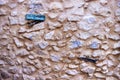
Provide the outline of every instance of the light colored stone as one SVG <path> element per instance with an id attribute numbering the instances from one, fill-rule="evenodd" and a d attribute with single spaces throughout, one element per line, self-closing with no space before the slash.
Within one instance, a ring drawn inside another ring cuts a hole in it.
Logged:
<path id="1" fill-rule="evenodd" d="M 105 75 L 101 73 L 95 73 L 95 75 L 94 73 L 95 77 L 100 78 L 105 78 Z"/>
<path id="2" fill-rule="evenodd" d="M 0 11 L 0 16 L 4 16 L 7 15 L 7 9 L 5 8 L 1 8 Z"/>
<path id="3" fill-rule="evenodd" d="M 120 16 L 120 9 L 117 9 L 115 12 L 116 17 L 117 16 Z"/>
<path id="4" fill-rule="evenodd" d="M 31 76 L 24 74 L 23 75 L 23 80 L 35 80 L 35 78 Z"/>
<path id="5" fill-rule="evenodd" d="M 61 59 L 62 58 L 58 55 L 56 54 L 52 54 L 51 53 L 50 58 L 53 62 L 59 62 Z"/>
<path id="6" fill-rule="evenodd" d="M 118 34 L 109 34 L 109 38 L 113 40 L 120 40 L 120 35 Z"/>
<path id="7" fill-rule="evenodd" d="M 29 75 L 35 72 L 36 69 L 34 67 L 30 66 L 26 66 L 22 68 L 23 72 L 24 73 Z"/>
<path id="8" fill-rule="evenodd" d="M 69 79 L 69 76 L 66 74 L 63 75 L 59 78 L 65 79 Z"/>
<path id="9" fill-rule="evenodd" d="M 101 58 L 106 55 L 104 51 L 102 50 L 94 50 L 92 56 L 95 57 L 101 57 Z"/>
<path id="10" fill-rule="evenodd" d="M 100 47 L 100 43 L 97 41 L 92 41 L 90 45 L 88 46 L 92 49 L 98 49 Z"/>
<path id="11" fill-rule="evenodd" d="M 48 24 L 50 29 L 53 29 L 61 27 L 63 25 L 59 22 L 50 22 L 49 20 Z"/>
<path id="12" fill-rule="evenodd" d="M 40 32 L 33 32 L 29 33 L 24 33 L 23 36 L 24 37 L 30 40 L 33 40 L 35 36 L 39 34 L 40 36 Z"/>
<path id="13" fill-rule="evenodd" d="M 49 17 L 52 19 L 55 19 L 58 15 L 58 13 L 49 13 L 48 16 Z"/>
<path id="14" fill-rule="evenodd" d="M 82 18 L 90 24 L 95 24 L 96 22 L 97 21 L 95 16 L 89 14 L 85 16 Z"/>
<path id="15" fill-rule="evenodd" d="M 81 8 L 76 8 L 72 10 L 72 13 L 73 15 L 82 16 L 84 15 L 84 8 L 83 7 Z"/>
<path id="16" fill-rule="evenodd" d="M 44 36 L 46 40 L 50 40 L 53 39 L 53 34 L 54 36 L 55 31 L 51 31 L 48 33 L 44 35 L 46 36 Z"/>
<path id="17" fill-rule="evenodd" d="M 79 22 L 77 22 L 77 24 L 78 28 L 86 31 L 93 29 L 92 28 L 88 23 L 81 21 Z"/>
<path id="18" fill-rule="evenodd" d="M 100 0 L 100 2 L 102 5 L 106 5 L 108 2 L 108 0 Z"/>
<path id="19" fill-rule="evenodd" d="M 58 21 L 63 22 L 65 21 L 67 17 L 66 13 L 61 13 L 58 18 Z"/>
<path id="20" fill-rule="evenodd" d="M 120 51 L 116 50 L 115 50 L 111 53 L 114 55 L 120 54 Z"/>
<path id="21" fill-rule="evenodd" d="M 15 43 L 17 47 L 21 47 L 24 46 L 23 42 L 22 42 L 17 38 L 13 37 L 15 38 L 13 38 Z"/>
<path id="22" fill-rule="evenodd" d="M 9 72 L 14 74 L 18 72 L 19 72 L 19 70 L 17 66 L 12 66 L 14 67 L 10 67 L 8 71 Z"/>
<path id="23" fill-rule="evenodd" d="M 53 67 L 54 72 L 55 71 L 60 71 L 61 70 L 63 66 L 59 64 L 55 65 Z"/>
<path id="24" fill-rule="evenodd" d="M 70 64 L 69 63 L 69 68 L 73 69 L 78 68 L 78 65 Z"/>
<path id="25" fill-rule="evenodd" d="M 20 27 L 18 31 L 19 33 L 23 33 L 27 31 L 24 27 Z"/>
<path id="26" fill-rule="evenodd" d="M 113 77 L 106 77 L 106 80 L 119 80 L 117 78 Z"/>
<path id="27" fill-rule="evenodd" d="M 72 5 L 73 4 L 75 8 L 79 8 L 83 6 L 85 2 L 84 0 L 71 0 Z"/>
<path id="28" fill-rule="evenodd" d="M 13 2 L 9 3 L 8 6 L 12 9 L 16 7 L 17 5 L 17 3 Z"/>
<path id="29" fill-rule="evenodd" d="M 29 52 L 25 49 L 22 48 L 22 49 L 17 50 L 16 52 L 17 56 L 20 56 L 21 57 L 29 55 Z"/>
<path id="30" fill-rule="evenodd" d="M 103 44 L 102 46 L 101 44 L 101 48 L 105 50 L 108 50 L 109 48 L 110 47 L 106 44 Z"/>
<path id="31" fill-rule="evenodd" d="M 73 49 L 81 47 L 83 45 L 83 41 L 77 40 L 73 41 L 71 41 L 70 44 L 69 48 Z"/>
<path id="32" fill-rule="evenodd" d="M 48 66 L 51 66 L 51 64 L 49 60 L 45 60 L 45 64 Z"/>
<path id="33" fill-rule="evenodd" d="M 2 65 L 6 63 L 2 60 L 0 60 L 0 65 Z"/>
<path id="34" fill-rule="evenodd" d="M 114 43 L 113 47 L 114 49 L 119 48 L 120 48 L 120 41 L 119 41 L 115 43 Z"/>
<path id="35" fill-rule="evenodd" d="M 8 0 L 0 0 L 0 5 L 4 5 L 7 4 Z"/>
<path id="36" fill-rule="evenodd" d="M 114 31 L 118 33 L 120 32 L 120 25 L 118 24 L 115 25 L 115 30 Z"/>
<path id="37" fill-rule="evenodd" d="M 76 15 L 68 15 L 67 17 L 68 21 L 79 21 L 81 17 Z"/>
<path id="38" fill-rule="evenodd" d="M 20 3 L 24 2 L 24 0 L 16 0 Z"/>
<path id="39" fill-rule="evenodd" d="M 59 2 L 51 2 L 49 8 L 51 10 L 63 10 L 63 5 Z"/>
<path id="40" fill-rule="evenodd" d="M 87 32 L 76 32 L 75 36 L 76 34 L 76 38 L 77 37 L 81 39 L 84 39 L 85 40 L 91 37 L 91 34 Z"/>
<path id="41" fill-rule="evenodd" d="M 18 24 L 18 18 L 16 17 L 9 17 L 10 24 L 13 25 Z"/>
<path id="42" fill-rule="evenodd" d="M 73 69 L 74 70 L 66 70 L 65 72 L 68 74 L 73 76 L 78 74 L 79 72 L 77 70 Z"/>
<path id="43" fill-rule="evenodd" d="M 52 46 L 55 51 L 61 51 L 59 50 L 61 49 L 56 46 Z"/>
<path id="44" fill-rule="evenodd" d="M 20 16 L 18 19 L 18 23 L 21 25 L 25 25 L 26 24 L 26 20 L 25 20 L 24 16 Z"/>
<path id="45" fill-rule="evenodd" d="M 69 54 L 69 58 L 72 59 L 73 59 L 77 56 L 73 53 L 71 51 Z"/>
<path id="46" fill-rule="evenodd" d="M 26 42 L 25 43 L 26 48 L 27 46 L 27 50 L 32 50 L 33 48 L 33 44 Z"/>
<path id="47" fill-rule="evenodd" d="M 64 1 L 63 4 L 64 8 L 68 9 L 73 7 L 74 6 L 72 2 L 70 1 Z"/>
<path id="48" fill-rule="evenodd" d="M 38 46 L 42 49 L 48 48 L 46 47 L 50 44 L 46 41 L 40 40 L 42 41 L 38 42 Z"/>
<path id="49" fill-rule="evenodd" d="M 66 45 L 66 41 L 62 40 L 64 41 L 58 41 L 57 43 L 58 47 L 62 47 Z"/>

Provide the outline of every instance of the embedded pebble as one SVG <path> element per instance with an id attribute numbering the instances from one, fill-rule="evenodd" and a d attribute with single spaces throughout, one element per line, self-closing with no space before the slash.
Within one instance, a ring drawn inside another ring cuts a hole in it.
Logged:
<path id="1" fill-rule="evenodd" d="M 18 24 L 18 18 L 16 17 L 9 17 L 10 24 L 13 25 Z"/>
<path id="2" fill-rule="evenodd" d="M 38 44 L 38 46 L 42 49 L 44 49 L 49 45 L 48 42 L 44 41 L 40 41 Z"/>
<path id="3" fill-rule="evenodd" d="M 97 42 L 93 42 L 88 46 L 92 49 L 98 49 L 100 46 L 101 45 Z"/>
<path id="4" fill-rule="evenodd" d="M 29 52 L 25 49 L 21 49 L 17 50 L 17 54 L 16 52 L 17 55 L 22 57 L 25 56 L 29 55 Z"/>
<path id="5" fill-rule="evenodd" d="M 115 48 L 113 49 L 120 48 L 120 41 L 116 42 L 118 43 L 114 43 L 113 48 Z"/>
<path id="6" fill-rule="evenodd" d="M 120 16 L 120 9 L 117 9 L 115 12 L 116 17 L 117 16 Z"/>
<path id="7" fill-rule="evenodd" d="M 92 66 L 87 66 L 83 68 L 82 67 L 81 71 L 89 74 L 95 73 L 94 72 L 96 68 Z"/>
<path id="8" fill-rule="evenodd" d="M 0 0 L 0 6 L 3 5 L 4 5 L 9 1 L 7 0 Z"/>
<path id="9" fill-rule="evenodd" d="M 70 75 L 74 75 L 73 76 L 78 74 L 79 72 L 78 71 L 74 69 L 75 70 L 66 70 L 65 72 Z"/>
<path id="10" fill-rule="evenodd" d="M 71 45 L 69 47 L 72 49 L 81 47 L 83 44 L 84 43 L 78 40 L 74 41 L 71 41 Z"/>
<path id="11" fill-rule="evenodd" d="M 0 16 L 4 16 L 7 15 L 7 9 L 5 8 L 1 8 L 0 11 Z"/>
<path id="12" fill-rule="evenodd" d="M 59 2 L 51 2 L 49 8 L 51 10 L 63 10 L 63 5 Z"/>
<path id="13" fill-rule="evenodd" d="M 15 43 L 17 47 L 22 47 L 24 45 L 23 42 L 22 42 L 17 38 L 13 38 Z"/>
<path id="14" fill-rule="evenodd" d="M 55 31 L 52 31 L 46 34 L 44 35 L 46 36 L 44 36 L 46 40 L 50 40 L 53 39 L 53 34 L 54 36 Z"/>
<path id="15" fill-rule="evenodd" d="M 55 54 L 51 54 L 50 56 L 51 60 L 55 62 L 58 62 L 62 59 L 61 58 L 60 56 Z"/>
<path id="16" fill-rule="evenodd" d="M 98 78 L 105 78 L 105 75 L 100 73 L 95 73 L 94 75 Z"/>

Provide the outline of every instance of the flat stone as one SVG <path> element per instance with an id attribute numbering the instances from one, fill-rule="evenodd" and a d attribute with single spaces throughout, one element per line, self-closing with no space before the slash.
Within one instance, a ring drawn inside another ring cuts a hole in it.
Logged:
<path id="1" fill-rule="evenodd" d="M 0 65 L 2 65 L 6 63 L 2 60 L 0 60 Z"/>
<path id="2" fill-rule="evenodd" d="M 92 66 L 87 66 L 83 68 L 82 67 L 81 71 L 89 74 L 93 74 L 94 73 L 96 68 Z"/>
<path id="3" fill-rule="evenodd" d="M 55 54 L 51 54 L 50 57 L 50 59 L 54 62 L 58 62 L 62 59 L 61 58 L 60 56 Z"/>
<path id="4" fill-rule="evenodd" d="M 11 16 L 17 16 L 18 15 L 18 11 L 15 9 L 11 11 Z"/>
<path id="5" fill-rule="evenodd" d="M 63 22 L 67 19 L 67 17 L 66 13 L 63 13 L 59 15 L 58 20 L 58 21 Z"/>
<path id="6" fill-rule="evenodd" d="M 82 18 L 90 24 L 95 24 L 96 23 L 96 19 L 95 16 L 91 15 L 87 15 Z"/>
<path id="7" fill-rule="evenodd" d="M 60 78 L 65 79 L 69 79 L 69 77 L 71 77 L 66 74 L 63 75 L 62 74 Z"/>
<path id="8" fill-rule="evenodd" d="M 12 9 L 16 7 L 17 5 L 17 3 L 15 2 L 11 2 L 13 3 L 9 3 L 8 6 Z"/>
<path id="9" fill-rule="evenodd" d="M 13 73 L 14 74 L 18 72 L 19 72 L 19 71 L 18 67 L 14 66 L 12 67 L 10 67 L 8 71 L 9 73 Z"/>
<path id="10" fill-rule="evenodd" d="M 119 34 L 109 34 L 109 36 L 108 37 L 113 40 L 120 40 L 120 38 Z"/>
<path id="11" fill-rule="evenodd" d="M 111 52 L 113 53 L 111 54 L 115 55 L 120 54 L 120 51 L 116 50 L 115 50 Z"/>
<path id="12" fill-rule="evenodd" d="M 60 48 L 56 46 L 52 46 L 55 51 L 60 51 Z"/>
<path id="13" fill-rule="evenodd" d="M 15 43 L 17 47 L 22 47 L 24 44 L 17 38 L 13 38 Z"/>
<path id="14" fill-rule="evenodd" d="M 30 74 L 34 73 L 36 69 L 32 66 L 25 66 L 27 67 L 23 67 L 23 73 L 30 75 Z"/>
<path id="15" fill-rule="evenodd" d="M 120 26 L 119 28 L 120 25 L 118 24 L 115 25 L 115 30 L 114 31 L 118 33 L 120 32 Z"/>
<path id="16" fill-rule="evenodd" d="M 22 57 L 25 56 L 29 55 L 29 53 L 26 49 L 22 48 L 22 49 L 17 50 L 17 55 Z"/>
<path id="17" fill-rule="evenodd" d="M 69 63 L 69 68 L 73 69 L 78 68 L 78 65 L 70 64 Z"/>
<path id="18" fill-rule="evenodd" d="M 3 5 L 7 4 L 8 0 L 0 0 L 0 6 Z"/>
<path id="19" fill-rule="evenodd" d="M 87 32 L 76 32 L 75 36 L 76 34 L 76 38 L 77 37 L 81 39 L 84 39 L 85 40 L 91 37 L 91 34 Z"/>
<path id="20" fill-rule="evenodd" d="M 24 2 L 24 0 L 16 0 L 20 3 Z"/>
<path id="21" fill-rule="evenodd" d="M 50 29 L 55 29 L 63 26 L 62 25 L 60 22 L 50 22 L 49 20 L 48 24 Z"/>
<path id="22" fill-rule="evenodd" d="M 113 48 L 115 48 L 113 49 L 120 48 L 120 41 L 116 42 L 118 43 L 114 43 Z"/>
<path id="23" fill-rule="evenodd" d="M 18 31 L 19 33 L 23 33 L 27 31 L 24 27 L 20 27 Z"/>
<path id="24" fill-rule="evenodd" d="M 21 25 L 27 24 L 26 23 L 26 19 L 25 21 L 24 16 L 20 16 L 18 19 L 18 23 Z"/>
<path id="25" fill-rule="evenodd" d="M 110 47 L 106 44 L 103 44 L 102 46 L 101 44 L 101 48 L 105 50 L 108 50 L 109 48 Z"/>
<path id="26" fill-rule="evenodd" d="M 100 78 L 105 78 L 106 76 L 104 74 L 100 73 L 95 73 L 95 75 L 94 73 L 95 77 Z"/>
<path id="27" fill-rule="evenodd" d="M 76 15 L 68 15 L 67 17 L 68 21 L 79 21 L 81 17 Z"/>
<path id="28" fill-rule="evenodd" d="M 46 40 L 50 40 L 53 39 L 53 34 L 54 36 L 55 31 L 52 31 L 46 34 L 44 35 L 46 36 L 44 36 Z"/>
<path id="29" fill-rule="evenodd" d="M 88 24 L 86 22 L 80 21 L 81 22 L 77 22 L 77 24 L 78 28 L 83 30 L 87 31 L 92 29 L 92 27 Z"/>
<path id="30" fill-rule="evenodd" d="M 72 22 L 68 22 L 63 25 L 64 30 L 62 30 L 66 32 L 70 30 L 71 31 L 76 31 L 77 30 L 77 26 L 76 23 Z"/>
<path id="31" fill-rule="evenodd" d="M 68 9 L 74 7 L 73 3 L 70 1 L 64 1 L 63 4 L 64 8 Z"/>
<path id="32" fill-rule="evenodd" d="M 25 43 L 26 48 L 27 46 L 27 50 L 32 50 L 33 48 L 33 44 L 26 42 Z"/>
<path id="33" fill-rule="evenodd" d="M 93 42 L 88 46 L 92 49 L 98 49 L 100 46 L 100 44 L 96 42 Z"/>
<path id="34" fill-rule="evenodd" d="M 106 55 L 104 51 L 102 50 L 94 50 L 92 56 L 95 57 L 101 57 Z"/>
<path id="35" fill-rule="evenodd" d="M 44 41 L 40 41 L 38 44 L 41 49 L 44 49 L 49 45 L 48 42 Z"/>
<path id="36" fill-rule="evenodd" d="M 73 15 L 82 16 L 84 15 L 84 8 L 83 7 L 81 8 L 76 8 L 72 10 L 72 13 Z"/>
<path id="37" fill-rule="evenodd" d="M 16 17 L 9 17 L 10 24 L 13 25 L 18 24 L 18 18 Z"/>
<path id="38" fill-rule="evenodd" d="M 31 76 L 24 74 L 23 75 L 23 79 L 21 80 L 35 80 L 35 78 Z"/>
<path id="39" fill-rule="evenodd" d="M 56 13 L 49 13 L 48 16 L 49 18 L 54 19 L 59 15 Z"/>
<path id="40" fill-rule="evenodd" d="M 75 8 L 79 8 L 83 6 L 85 3 L 85 1 L 83 0 L 72 0 L 71 3 L 73 4 Z"/>
<path id="41" fill-rule="evenodd" d="M 78 74 L 79 72 L 76 70 L 66 70 L 65 72 L 68 74 L 73 76 Z"/>
<path id="42" fill-rule="evenodd" d="M 51 2 L 49 8 L 51 10 L 63 10 L 63 5 L 59 2 Z"/>
<path id="43" fill-rule="evenodd" d="M 59 64 L 58 65 L 54 65 L 53 68 L 54 71 L 60 71 L 61 70 L 63 66 Z"/>
<path id="44" fill-rule="evenodd" d="M 0 11 L 0 16 L 4 16 L 7 15 L 7 9 L 5 8 L 1 8 Z"/>
<path id="45" fill-rule="evenodd" d="M 120 16 L 120 9 L 117 9 L 115 12 L 116 17 L 117 16 Z"/>
<path id="46" fill-rule="evenodd" d="M 69 47 L 72 49 L 81 47 L 83 44 L 83 42 L 78 40 L 74 40 L 76 41 L 71 41 L 71 45 Z"/>

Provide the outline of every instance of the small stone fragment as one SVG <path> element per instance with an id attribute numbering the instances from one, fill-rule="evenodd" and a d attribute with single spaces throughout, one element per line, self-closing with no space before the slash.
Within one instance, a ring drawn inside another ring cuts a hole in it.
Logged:
<path id="1" fill-rule="evenodd" d="M 23 73 L 30 75 L 31 74 L 34 72 L 35 72 L 36 69 L 34 67 L 30 66 L 25 66 L 27 67 L 23 67 Z"/>
<path id="2" fill-rule="evenodd" d="M 44 36 L 46 40 L 50 40 L 53 39 L 53 34 L 54 36 L 55 31 L 52 31 L 46 34 L 44 35 L 46 36 Z"/>
<path id="3" fill-rule="evenodd" d="M 49 17 L 52 19 L 54 19 L 59 15 L 56 13 L 49 13 L 48 16 Z"/>
<path id="4" fill-rule="evenodd" d="M 9 1 L 7 0 L 0 0 L 0 6 L 3 5 L 4 5 Z"/>
<path id="5" fill-rule="evenodd" d="M 116 48 L 120 48 L 120 42 L 119 40 L 116 44 L 115 42 L 113 48 L 116 49 Z"/>
<path id="6" fill-rule="evenodd" d="M 25 56 L 29 55 L 29 53 L 26 49 L 22 48 L 22 49 L 17 50 L 17 55 L 22 57 Z"/>
<path id="7" fill-rule="evenodd" d="M 77 8 L 72 10 L 73 12 L 72 13 L 73 15 L 82 16 L 84 15 L 84 8 Z"/>
<path id="8" fill-rule="evenodd" d="M 7 13 L 7 9 L 3 8 L 0 8 L 0 16 L 5 16 Z"/>
<path id="9" fill-rule="evenodd" d="M 78 66 L 73 64 L 69 64 L 69 68 L 73 69 L 78 68 Z"/>
<path id="10" fill-rule="evenodd" d="M 108 2 L 108 0 L 100 0 L 100 2 L 102 5 L 106 5 Z"/>
<path id="11" fill-rule="evenodd" d="M 76 70 L 66 70 L 65 72 L 68 74 L 73 76 L 78 74 L 79 72 Z"/>
<path id="12" fill-rule="evenodd" d="M 71 45 L 69 47 L 72 49 L 81 47 L 83 43 L 82 41 L 77 40 L 75 41 L 71 41 Z"/>
<path id="13" fill-rule="evenodd" d="M 87 66 L 83 68 L 82 67 L 81 71 L 89 74 L 93 74 L 94 73 L 96 68 L 92 66 Z"/>
<path id="14" fill-rule="evenodd" d="M 13 25 L 18 24 L 18 18 L 16 17 L 9 17 L 10 24 Z"/>
<path id="15" fill-rule="evenodd" d="M 33 48 L 33 44 L 26 42 L 25 43 L 26 48 L 27 46 L 27 50 L 32 50 Z"/>
<path id="16" fill-rule="evenodd" d="M 20 70 L 15 66 L 11 67 L 10 67 L 8 71 L 9 72 L 14 74 L 18 72 Z"/>
<path id="17" fill-rule="evenodd" d="M 20 3 L 24 2 L 24 0 L 16 0 Z"/>
<path id="18" fill-rule="evenodd" d="M 38 44 L 41 49 L 44 49 L 49 45 L 48 42 L 44 41 L 40 41 Z"/>
<path id="19" fill-rule="evenodd" d="M 0 73 L 0 74 L 3 79 L 7 79 L 10 78 L 10 74 L 6 71 L 5 70 L 1 70 Z"/>
<path id="20" fill-rule="evenodd" d="M 101 73 L 95 73 L 94 75 L 98 78 L 105 78 L 105 75 Z"/>
<path id="21" fill-rule="evenodd" d="M 48 22 L 49 28 L 52 29 L 58 28 L 62 26 L 63 25 L 59 22 Z"/>
<path id="22" fill-rule="evenodd" d="M 91 49 L 98 49 L 100 46 L 100 44 L 96 42 L 93 42 L 89 45 Z"/>
<path id="23" fill-rule="evenodd" d="M 113 40 L 120 40 L 120 35 L 118 34 L 109 34 L 109 36 L 108 37 Z"/>
<path id="24" fill-rule="evenodd" d="M 79 21 L 80 20 L 80 16 L 74 15 L 68 15 L 67 17 L 68 21 Z"/>
<path id="25" fill-rule="evenodd" d="M 117 9 L 115 12 L 116 17 L 117 16 L 120 16 L 120 9 Z"/>
<path id="26" fill-rule="evenodd" d="M 106 44 L 103 44 L 102 46 L 101 44 L 101 48 L 105 50 L 108 50 L 109 48 L 110 47 Z"/>
<path id="27" fill-rule="evenodd" d="M 59 11 L 63 10 L 63 5 L 59 2 L 51 2 L 49 8 L 51 10 L 61 10 Z"/>
<path id="28" fill-rule="evenodd" d="M 62 22 L 66 20 L 67 16 L 66 13 L 62 13 L 58 18 L 58 21 Z"/>
<path id="29" fill-rule="evenodd" d="M 24 44 L 17 38 L 13 38 L 15 43 L 17 47 L 22 47 Z"/>
<path id="30" fill-rule="evenodd" d="M 86 20 L 89 24 L 93 24 L 96 23 L 96 19 L 95 16 L 91 15 L 86 15 L 88 16 L 84 16 L 83 19 Z"/>
<path id="31" fill-rule="evenodd" d="M 61 58 L 59 55 L 51 54 L 50 57 L 53 62 L 58 62 L 62 59 Z"/>
<path id="32" fill-rule="evenodd" d="M 60 50 L 57 46 L 53 46 L 53 48 L 55 51 L 59 51 Z"/>

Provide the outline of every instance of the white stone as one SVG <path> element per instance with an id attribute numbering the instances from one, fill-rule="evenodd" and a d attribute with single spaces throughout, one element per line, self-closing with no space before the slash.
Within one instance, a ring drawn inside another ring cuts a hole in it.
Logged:
<path id="1" fill-rule="evenodd" d="M 94 73 L 95 77 L 100 78 L 105 78 L 105 75 L 101 73 L 95 73 L 95 75 Z"/>
<path id="2" fill-rule="evenodd" d="M 118 24 L 115 25 L 115 30 L 114 31 L 119 33 L 120 31 L 120 25 Z"/>
<path id="3" fill-rule="evenodd" d="M 91 37 L 91 34 L 87 32 L 76 32 L 75 36 L 76 34 L 76 38 L 77 37 L 81 39 L 87 39 Z"/>
<path id="4" fill-rule="evenodd" d="M 12 25 L 18 24 L 18 18 L 16 17 L 9 17 L 10 23 Z"/>
<path id="5" fill-rule="evenodd" d="M 19 3 L 24 2 L 24 0 L 17 0 Z"/>
<path id="6" fill-rule="evenodd" d="M 115 12 L 116 17 L 117 16 L 120 16 L 120 9 L 117 9 Z"/>
<path id="7" fill-rule="evenodd" d="M 22 42 L 17 38 L 13 38 L 15 43 L 17 47 L 22 47 L 24 45 L 23 42 Z"/>
<path id="8" fill-rule="evenodd" d="M 21 69 L 23 69 L 23 73 L 30 75 L 30 74 L 34 73 L 36 69 L 34 67 L 30 66 L 26 66 Z"/>
<path id="9" fill-rule="evenodd" d="M 55 31 L 52 31 L 46 34 L 44 35 L 46 36 L 44 36 L 46 40 L 52 40 L 53 38 L 53 34 L 54 36 Z"/>
<path id="10" fill-rule="evenodd" d="M 80 21 L 81 22 L 77 22 L 77 24 L 78 28 L 83 30 L 87 31 L 92 29 L 92 27 L 88 24 L 86 22 Z"/>
<path id="11" fill-rule="evenodd" d="M 80 20 L 80 16 L 74 15 L 68 15 L 67 17 L 68 21 L 79 21 Z"/>
<path id="12" fill-rule="evenodd" d="M 113 40 L 120 40 L 120 35 L 118 34 L 109 34 L 109 36 L 108 37 Z"/>
<path id="13" fill-rule="evenodd" d="M 78 68 L 78 65 L 70 64 L 69 63 L 69 68 L 73 69 Z"/>
<path id="14" fill-rule="evenodd" d="M 53 29 L 61 27 L 62 24 L 59 22 L 50 22 L 49 20 L 48 24 L 50 29 Z"/>
<path id="15" fill-rule="evenodd" d="M 108 3 L 108 0 L 100 0 L 100 2 L 103 6 L 104 5 Z"/>
<path id="16" fill-rule="evenodd" d="M 0 65 L 2 65 L 6 63 L 2 60 L 0 60 Z"/>
<path id="17" fill-rule="evenodd" d="M 54 65 L 53 68 L 54 71 L 60 71 L 63 66 L 62 67 L 59 63 L 58 65 Z"/>
<path id="18" fill-rule="evenodd" d="M 59 50 L 61 49 L 56 46 L 52 46 L 55 51 L 61 51 Z"/>
<path id="19" fill-rule="evenodd" d="M 26 19 L 25 21 L 24 16 L 20 16 L 18 19 L 18 23 L 21 25 L 27 24 L 26 23 Z"/>
<path id="20" fill-rule="evenodd" d="M 118 43 L 114 43 L 113 48 L 115 49 L 116 48 L 120 48 L 120 41 L 116 42 Z"/>
<path id="21" fill-rule="evenodd" d="M 96 68 L 92 66 L 89 66 L 82 68 L 81 71 L 89 74 L 93 74 L 94 73 Z"/>
<path id="22" fill-rule="evenodd" d="M 16 9 L 11 11 L 11 16 L 17 16 L 18 15 L 18 11 Z"/>
<path id="23" fill-rule="evenodd" d="M 106 77 L 106 80 L 119 80 L 117 78 L 113 77 Z"/>
<path id="24" fill-rule="evenodd" d="M 63 75 L 59 78 L 65 79 L 69 79 L 69 76 L 66 74 Z"/>
<path id="25" fill-rule="evenodd" d="M 0 0 L 0 5 L 5 5 L 8 1 L 9 0 Z"/>
<path id="26" fill-rule="evenodd" d="M 42 49 L 48 48 L 46 47 L 50 44 L 46 41 L 40 40 L 42 41 L 38 42 L 39 47 Z"/>
<path id="27" fill-rule="evenodd" d="M 13 2 L 14 3 L 9 3 L 8 6 L 12 9 L 16 7 L 17 5 L 17 3 Z"/>
<path id="28" fill-rule="evenodd" d="M 76 8 L 72 10 L 72 13 L 73 15 L 82 16 L 84 15 L 84 8 L 83 7 L 81 8 Z"/>
<path id="29" fill-rule="evenodd" d="M 92 56 L 95 57 L 101 57 L 105 55 L 106 55 L 104 51 L 102 50 L 97 50 L 93 51 L 93 52 Z"/>
<path id="30" fill-rule="evenodd" d="M 101 47 L 102 49 L 107 50 L 109 49 L 109 46 L 107 44 L 103 44 Z"/>
<path id="31" fill-rule="evenodd" d="M 32 50 L 33 48 L 33 44 L 31 43 L 25 42 L 25 46 L 27 47 L 27 50 Z"/>
<path id="32" fill-rule="evenodd" d="M 62 59 L 61 58 L 59 55 L 55 54 L 51 54 L 50 57 L 53 62 L 58 62 Z"/>
<path id="33" fill-rule="evenodd" d="M 90 24 L 95 24 L 97 20 L 96 20 L 95 16 L 89 14 L 89 15 L 84 16 L 83 19 L 89 23 Z"/>
<path id="34" fill-rule="evenodd" d="M 49 8 L 51 10 L 63 10 L 63 5 L 59 2 L 51 2 Z"/>
<path id="35" fill-rule="evenodd" d="M 73 41 L 71 41 L 70 44 L 69 48 L 73 49 L 81 47 L 83 45 L 83 41 L 77 40 Z"/>
<path id="36" fill-rule="evenodd" d="M 17 55 L 22 57 L 25 56 L 29 55 L 29 52 L 25 49 L 23 48 L 16 51 L 16 53 Z"/>
<path id="37" fill-rule="evenodd" d="M 73 69 L 74 70 L 66 70 L 65 72 L 70 75 L 74 75 L 73 76 L 78 74 L 79 72 L 78 71 Z"/>
<path id="38" fill-rule="evenodd" d="M 0 8 L 0 16 L 3 16 L 7 14 L 7 9 L 5 8 Z"/>
<path id="39" fill-rule="evenodd" d="M 71 52 L 70 51 L 69 57 L 70 59 L 74 59 L 75 58 L 75 54 Z"/>
<path id="40" fill-rule="evenodd" d="M 111 53 L 114 55 L 120 54 L 120 51 L 116 50 L 115 50 Z"/>
<path id="41" fill-rule="evenodd" d="M 24 74 L 23 75 L 23 80 L 35 80 L 35 78 L 31 76 Z"/>
<path id="42" fill-rule="evenodd" d="M 19 33 L 23 33 L 27 31 L 24 27 L 20 27 L 18 31 Z"/>
<path id="43" fill-rule="evenodd" d="M 59 15 L 56 13 L 49 13 L 48 16 L 49 17 L 52 19 L 54 19 Z"/>
<path id="44" fill-rule="evenodd" d="M 67 8 L 72 8 L 74 6 L 71 1 L 64 1 L 63 4 L 64 8 L 69 9 Z"/>
<path id="45" fill-rule="evenodd" d="M 59 21 L 61 22 L 65 21 L 65 20 L 67 17 L 66 13 L 63 13 L 59 15 L 58 20 Z"/>
<path id="46" fill-rule="evenodd" d="M 75 8 L 79 8 L 83 6 L 85 3 L 85 1 L 83 0 L 71 0 L 71 2 L 74 6 Z"/>
<path id="47" fill-rule="evenodd" d="M 48 66 L 51 66 L 51 64 L 49 60 L 45 60 L 45 64 Z"/>

